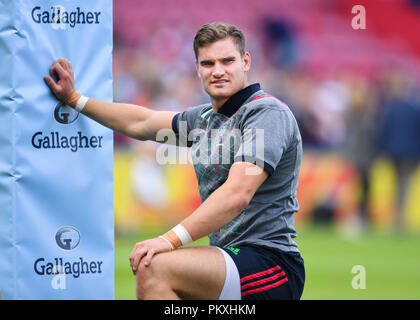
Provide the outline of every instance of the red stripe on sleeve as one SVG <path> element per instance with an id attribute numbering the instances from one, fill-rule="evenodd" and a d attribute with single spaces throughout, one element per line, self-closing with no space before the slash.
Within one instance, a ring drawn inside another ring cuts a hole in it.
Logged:
<path id="1" fill-rule="evenodd" d="M 276 99 L 282 103 L 283 104 L 287 106 L 288 105 L 281 100 L 276 97 L 269 94 L 265 94 L 263 95 L 258 95 L 254 97 L 251 101 L 253 101 L 268 97 L 272 97 Z"/>

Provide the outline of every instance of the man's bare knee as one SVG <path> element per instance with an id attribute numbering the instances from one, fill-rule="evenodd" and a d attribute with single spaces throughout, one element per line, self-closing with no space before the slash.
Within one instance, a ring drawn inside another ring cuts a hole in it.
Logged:
<path id="1" fill-rule="evenodd" d="M 146 298 L 147 295 L 150 290 L 153 286 L 152 282 L 155 281 L 153 278 L 152 274 L 151 265 L 146 267 L 144 264 L 144 257 L 140 262 L 139 266 L 136 273 L 136 289 L 137 299 L 141 300 L 142 299 Z"/>
<path id="2" fill-rule="evenodd" d="M 137 299 L 141 300 L 148 299 L 171 299 L 176 298 L 171 296 L 173 292 L 167 280 L 164 276 L 161 263 L 160 263 L 159 259 L 152 259 L 152 262 L 147 266 L 144 265 L 144 259 L 142 259 L 139 265 L 136 275 L 136 291 Z"/>

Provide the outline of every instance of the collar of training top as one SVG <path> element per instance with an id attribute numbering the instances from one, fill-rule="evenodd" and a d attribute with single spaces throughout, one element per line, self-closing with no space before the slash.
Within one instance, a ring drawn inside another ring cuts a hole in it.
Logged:
<path id="1" fill-rule="evenodd" d="M 255 84 L 250 85 L 239 91 L 230 97 L 221 107 L 218 112 L 219 113 L 224 115 L 228 117 L 231 117 L 244 103 L 247 99 L 255 93 L 261 90 L 260 84 L 259 83 L 255 83 Z"/>

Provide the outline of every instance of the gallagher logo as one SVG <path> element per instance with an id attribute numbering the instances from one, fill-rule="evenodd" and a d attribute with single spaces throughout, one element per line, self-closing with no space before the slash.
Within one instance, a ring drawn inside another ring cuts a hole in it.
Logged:
<path id="1" fill-rule="evenodd" d="M 80 242 L 80 235 L 79 231 L 75 228 L 70 226 L 66 226 L 61 228 L 56 232 L 55 238 L 57 245 L 61 248 L 65 250 L 72 250 L 76 248 Z"/>
<path id="2" fill-rule="evenodd" d="M 74 122 L 78 119 L 79 115 L 79 112 L 78 112 L 74 109 L 66 105 L 61 102 L 59 102 L 56 106 L 54 112 L 54 117 L 56 121 L 62 124 L 70 124 Z"/>

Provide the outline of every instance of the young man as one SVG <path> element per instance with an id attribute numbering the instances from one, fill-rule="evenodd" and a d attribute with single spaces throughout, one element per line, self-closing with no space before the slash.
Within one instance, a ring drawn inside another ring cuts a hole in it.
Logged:
<path id="1" fill-rule="evenodd" d="M 201 206 L 174 228 L 161 236 L 137 243 L 130 255 L 130 265 L 136 277 L 138 299 L 300 299 L 303 290 L 304 280 L 304 265 L 295 241 L 294 214 L 298 209 L 296 194 L 302 151 L 301 138 L 296 121 L 288 107 L 280 101 L 262 91 L 259 84 L 248 85 L 247 73 L 251 64 L 250 54 L 245 51 L 245 40 L 241 31 L 234 26 L 223 23 L 214 23 L 202 26 L 194 38 L 197 72 L 204 88 L 210 97 L 211 103 L 190 108 L 181 113 L 155 111 L 134 105 L 104 102 L 82 96 L 75 90 L 71 63 L 65 59 L 56 60 L 49 73 L 58 75 L 58 83 L 48 76 L 44 79 L 57 98 L 80 111 L 87 116 L 112 129 L 139 140 L 157 140 L 157 134 L 161 129 L 173 130 L 179 143 L 192 147 L 192 155 L 202 201 Z M 210 239 L 210 246 L 176 248 L 208 235 Z"/>

